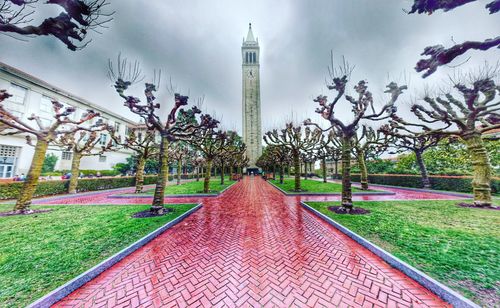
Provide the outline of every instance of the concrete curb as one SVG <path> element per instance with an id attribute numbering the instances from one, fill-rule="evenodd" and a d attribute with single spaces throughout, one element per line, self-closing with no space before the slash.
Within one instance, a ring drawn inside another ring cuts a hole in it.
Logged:
<path id="1" fill-rule="evenodd" d="M 290 193 L 284 190 L 275 184 L 269 181 L 266 181 L 287 196 L 341 196 L 341 193 L 316 193 L 312 192 Z M 354 196 L 360 196 L 379 195 L 394 195 L 397 193 L 391 192 L 379 191 L 381 192 L 352 192 L 353 197 Z"/>
<path id="2" fill-rule="evenodd" d="M 324 214 L 320 212 L 303 202 L 300 202 L 301 206 L 308 210 L 346 235 L 381 258 L 391 266 L 399 270 L 438 296 L 445 301 L 459 308 L 465 307 L 469 308 L 471 307 L 478 308 L 480 307 L 468 299 L 415 268 L 362 237 L 354 232 L 343 226 Z"/>
<path id="3" fill-rule="evenodd" d="M 168 229 L 172 227 L 202 207 L 201 203 L 178 217 L 155 230 L 117 253 L 66 283 L 29 305 L 28 308 L 38 308 L 49 307 L 56 303 L 77 289 L 117 263 L 138 249 L 142 247 L 157 237 Z"/>
<path id="4" fill-rule="evenodd" d="M 218 193 L 208 194 L 202 193 L 204 194 L 188 194 L 168 195 L 164 195 L 165 198 L 186 198 L 207 197 L 216 197 L 221 195 L 238 182 L 239 181 L 236 181 Z M 109 198 L 116 199 L 125 198 L 123 199 L 132 198 L 148 198 L 153 197 L 153 195 L 147 194 L 119 194 L 115 195 L 111 195 L 107 197 Z"/>

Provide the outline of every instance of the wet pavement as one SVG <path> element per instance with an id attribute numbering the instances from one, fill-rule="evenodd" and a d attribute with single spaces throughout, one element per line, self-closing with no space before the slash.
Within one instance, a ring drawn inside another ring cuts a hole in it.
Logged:
<path id="1" fill-rule="evenodd" d="M 184 307 L 188 306 L 219 307 L 268 307 L 346 306 L 359 307 L 407 307 L 446 306 L 438 297 L 343 234 L 299 206 L 300 197 L 287 197 L 260 178 L 246 177 L 217 198 L 167 198 L 168 203 L 203 202 L 204 207 L 124 259 L 56 304 L 57 307 L 138 307 Z M 110 199 L 105 198 L 117 191 L 78 196 L 64 197 L 36 202 L 56 204 L 78 204 L 149 203 L 152 198 Z M 381 197 L 394 199 L 398 196 L 414 196 L 414 192 L 405 193 L 401 190 L 392 196 L 362 196 L 362 200 L 377 200 Z M 440 199 L 447 195 L 435 194 L 418 194 L 432 199 Z M 326 197 L 305 197 L 308 201 Z M 338 198 L 329 196 L 328 200 Z M 126 192 L 133 189 L 122 189 Z"/>

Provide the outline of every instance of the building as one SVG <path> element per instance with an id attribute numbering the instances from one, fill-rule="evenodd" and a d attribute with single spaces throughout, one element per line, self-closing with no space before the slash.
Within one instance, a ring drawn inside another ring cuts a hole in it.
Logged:
<path id="1" fill-rule="evenodd" d="M 260 83 L 260 71 L 259 58 L 260 50 L 258 41 L 253 34 L 251 25 L 250 23 L 247 37 L 243 39 L 242 49 L 242 98 L 243 132 L 243 140 L 247 147 L 247 152 L 246 154 L 249 159 L 249 167 L 246 172 L 254 172 L 258 171 L 256 164 L 257 159 L 262 155 L 262 139 L 261 116 Z"/>
<path id="2" fill-rule="evenodd" d="M 92 109 L 100 113 L 102 118 L 115 128 L 120 135 L 125 136 L 128 132 L 128 127 L 135 127 L 137 123 L 105 109 L 100 106 L 78 97 L 8 65 L 0 62 L 0 89 L 6 89 L 12 96 L 3 103 L 6 109 L 27 123 L 33 123 L 34 128 L 38 126 L 27 118 L 33 114 L 40 116 L 42 122 L 49 123 L 53 120 L 52 99 L 57 100 L 63 104 L 72 106 L 77 109 L 74 115 L 74 119 L 79 119 L 82 113 L 88 109 Z M 34 152 L 34 147 L 26 143 L 25 135 L 19 134 L 11 136 L 0 136 L 0 178 L 8 178 L 28 172 Z M 80 168 L 83 170 L 87 169 L 98 170 L 110 170 L 116 163 L 123 162 L 133 153 L 125 148 L 114 152 L 107 152 L 100 156 L 87 156 L 82 158 Z M 55 167 L 56 170 L 69 170 L 71 166 L 72 154 L 59 148 L 51 147 L 46 154 L 53 153 L 59 158 Z M 108 143 L 110 138 L 107 133 L 102 133 L 100 144 L 104 145 Z"/>

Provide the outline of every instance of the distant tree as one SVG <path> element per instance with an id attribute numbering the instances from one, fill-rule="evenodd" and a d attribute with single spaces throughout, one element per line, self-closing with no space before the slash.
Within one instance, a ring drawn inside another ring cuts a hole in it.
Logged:
<path id="1" fill-rule="evenodd" d="M 292 160 L 292 155 L 291 157 L 290 152 L 286 147 L 282 146 L 268 146 L 269 150 L 275 163 L 279 166 L 279 178 L 280 184 L 284 184 L 284 170 L 285 166 L 290 164 Z"/>
<path id="2" fill-rule="evenodd" d="M 144 177 L 146 162 L 148 159 L 153 157 L 158 154 L 158 147 L 155 140 L 156 134 L 154 130 L 146 129 L 129 128 L 128 136 L 122 139 L 120 135 L 113 129 L 110 130 L 111 138 L 114 142 L 116 146 L 121 146 L 131 150 L 135 153 L 135 157 L 136 165 L 133 167 L 136 173 L 135 178 L 135 193 L 140 193 L 143 191 L 144 181 Z"/>
<path id="3" fill-rule="evenodd" d="M 291 122 L 286 124 L 284 128 L 279 133 L 277 129 L 266 132 L 263 138 L 267 145 L 283 146 L 290 151 L 294 162 L 295 177 L 294 190 L 298 192 L 303 190 L 301 188 L 300 169 L 300 153 L 303 152 L 314 151 L 323 136 L 321 130 L 317 129 L 311 130 L 308 126 L 304 129 L 300 126 L 294 126 Z"/>
<path id="4" fill-rule="evenodd" d="M 105 0 L 47 0 L 41 6 L 56 5 L 63 10 L 58 16 L 47 18 L 37 25 L 33 25 L 33 16 L 41 10 L 34 4 L 42 2 L 38 0 L 3 0 L 0 4 L 0 32 L 24 36 L 53 36 L 65 44 L 67 48 L 73 51 L 84 48 L 90 41 L 84 42 L 87 36 L 90 31 L 97 32 L 99 28 L 105 28 L 107 23 L 111 21 L 114 12 L 106 12 L 106 8 L 108 4 Z"/>
<path id="5" fill-rule="evenodd" d="M 115 82 L 114 87 L 118 94 L 125 100 L 124 104 L 131 112 L 140 116 L 144 121 L 147 128 L 158 132 L 161 137 L 159 151 L 159 173 L 154 194 L 151 210 L 155 215 L 161 215 L 165 213 L 164 202 L 164 193 L 168 177 L 168 149 L 169 143 L 178 140 L 188 141 L 199 131 L 215 128 L 219 123 L 208 115 L 203 115 L 196 117 L 202 113 L 195 105 L 188 110 L 185 110 L 180 107 L 188 105 L 188 97 L 175 93 L 174 96 L 174 105 L 171 109 L 166 120 L 162 120 L 158 113 L 161 104 L 155 102 L 156 98 L 154 94 L 157 89 L 155 77 L 152 83 L 146 83 L 144 92 L 146 99 L 146 103 L 141 103 L 140 99 L 136 97 L 126 95 L 125 92 L 135 82 L 141 79 L 141 72 L 138 63 L 131 65 L 125 60 L 118 56 L 117 66 L 115 69 L 112 63 L 109 64 L 109 76 Z M 178 122 L 178 115 L 183 120 Z"/>
<path id="6" fill-rule="evenodd" d="M 224 185 L 225 175 L 225 171 L 226 167 L 231 167 L 230 173 L 231 177 L 233 172 L 233 167 L 236 163 L 236 160 L 241 158 L 241 155 L 245 155 L 246 147 L 242 139 L 236 132 L 232 131 L 228 131 L 227 134 L 228 137 L 224 147 L 222 147 L 216 160 L 217 164 L 220 168 L 221 172 L 220 177 L 221 181 L 221 185 Z"/>
<path id="7" fill-rule="evenodd" d="M 353 139 L 353 153 L 357 160 L 360 170 L 360 181 L 362 190 L 368 190 L 368 180 L 367 157 L 372 156 L 377 157 L 384 152 L 387 148 L 390 140 L 390 136 L 384 134 L 379 130 L 374 130 L 373 128 L 366 125 L 362 125 L 361 134 L 359 135 L 356 134 Z"/>
<path id="8" fill-rule="evenodd" d="M 422 133 L 432 135 L 455 136 L 461 139 L 467 147 L 474 169 L 474 178 L 472 182 L 474 193 L 474 205 L 488 207 L 492 205 L 491 190 L 490 184 L 491 180 L 491 167 L 486 148 L 483 141 L 483 135 L 495 129 L 500 128 L 500 101 L 496 100 L 500 87 L 495 84 L 493 77 L 497 72 L 487 68 L 476 77 L 470 75 L 471 81 L 469 86 L 461 82 L 455 82 L 454 87 L 463 100 L 458 99 L 451 91 L 441 96 L 433 97 L 425 96 L 422 104 L 416 103 L 411 106 L 411 110 L 420 122 L 411 122 L 397 116 L 393 115 L 393 126 L 400 131 L 412 134 Z"/>
<path id="9" fill-rule="evenodd" d="M 169 147 L 169 157 L 171 157 L 173 161 L 177 163 L 176 167 L 177 173 L 177 180 L 176 185 L 180 185 L 181 181 L 182 169 L 184 163 L 192 153 L 187 143 L 182 141 L 176 141 L 178 142 L 171 143 Z"/>
<path id="10" fill-rule="evenodd" d="M 52 172 L 55 170 L 55 166 L 58 160 L 58 156 L 54 155 L 56 154 L 49 153 L 51 154 L 46 155 L 42 166 L 42 173 Z"/>
<path id="11" fill-rule="evenodd" d="M 190 159 L 191 165 L 193 166 L 196 176 L 196 181 L 199 181 L 200 177 L 200 169 L 202 169 L 205 164 L 205 160 L 201 154 L 197 151 L 193 155 L 189 157 Z"/>
<path id="12" fill-rule="evenodd" d="M 353 207 L 352 200 L 352 194 L 350 170 L 351 168 L 351 155 L 353 142 L 359 127 L 360 121 L 380 121 L 389 118 L 396 110 L 395 103 L 407 86 L 399 86 L 393 82 L 389 83 L 385 92 L 390 94 L 391 98 L 377 112 L 374 105 L 372 93 L 368 91 L 367 82 L 363 80 L 359 81 L 354 87 L 356 97 L 351 96 L 346 94 L 346 87 L 353 69 L 345 60 L 341 66 L 337 69 L 333 66 L 333 55 L 332 57 L 332 64 L 329 70 L 332 81 L 328 88 L 336 91 L 335 98 L 329 103 L 326 96 L 321 95 L 313 100 L 320 105 L 316 110 L 323 118 L 329 122 L 330 126 L 327 130 L 334 129 L 342 139 L 342 200 L 341 204 L 346 212 L 350 212 Z M 352 107 L 353 116 L 352 120 L 348 121 L 335 115 L 336 108 L 343 97 Z M 320 128 L 319 124 L 313 123 L 310 119 L 305 121 L 304 125 L 313 125 Z"/>
<path id="13" fill-rule="evenodd" d="M 101 127 L 91 132 L 83 131 L 69 132 L 62 134 L 55 140 L 55 144 L 63 148 L 67 151 L 71 151 L 72 153 L 71 175 L 68 188 L 68 193 L 73 194 L 77 193 L 78 178 L 79 178 L 81 159 L 86 156 L 102 155 L 106 151 L 110 151 L 113 147 L 112 140 L 102 145 L 101 134 L 109 129 L 107 124 L 103 124 Z M 98 136 L 98 132 L 102 132 Z"/>
<path id="14" fill-rule="evenodd" d="M 424 78 L 435 72 L 439 66 L 445 65 L 451 62 L 458 57 L 471 50 L 487 50 L 494 47 L 500 48 L 500 36 L 487 39 L 483 41 L 468 41 L 446 48 L 442 45 L 438 45 L 426 47 L 421 55 L 424 56 L 429 56 L 429 58 L 419 60 L 415 68 L 417 72 L 426 71 L 423 75 Z M 411 10 L 407 13 L 411 14 L 416 13 L 420 14 L 424 13 L 431 14 L 435 11 L 442 10 L 446 12 L 469 3 L 477 1 L 478 0 L 458 0 L 454 1 L 446 0 L 414 0 Z M 493 0 L 487 4 L 485 8 L 489 11 L 490 14 L 498 13 L 500 10 L 500 0 Z"/>
<path id="15" fill-rule="evenodd" d="M 32 126 L 32 123 L 27 123 L 20 119 L 4 108 L 3 101 L 11 96 L 5 90 L 0 90 L 0 123 L 3 124 L 0 128 L 0 135 L 28 134 L 26 137 L 28 144 L 32 144 L 32 137 L 36 138 L 35 150 L 31 165 L 22 189 L 20 194 L 14 207 L 14 212 L 22 214 L 32 213 L 29 207 L 41 173 L 43 163 L 49 144 L 55 141 L 59 135 L 80 131 L 86 131 L 90 132 L 101 129 L 103 123 L 98 121 L 93 125 L 87 125 L 89 121 L 100 115 L 90 109 L 81 116 L 80 120 L 72 120 L 71 116 L 76 111 L 74 107 L 67 107 L 55 100 L 52 101 L 54 122 L 49 125 L 44 125 L 39 116 L 33 114 L 27 119 L 36 123 L 36 126 Z"/>
<path id="16" fill-rule="evenodd" d="M 226 132 L 216 130 L 214 127 L 207 129 L 203 130 L 199 130 L 189 141 L 190 144 L 203 154 L 204 158 L 206 162 L 206 168 L 204 180 L 204 193 L 210 192 L 210 186 L 211 170 L 213 166 L 213 162 L 220 153 L 224 151 L 228 143 L 228 136 Z"/>
<path id="17" fill-rule="evenodd" d="M 423 188 L 431 188 L 431 184 L 428 175 L 427 169 L 423 159 L 423 155 L 426 150 L 437 145 L 443 138 L 443 136 L 439 134 L 428 135 L 408 133 L 401 133 L 397 128 L 398 124 L 394 123 L 393 125 L 385 125 L 380 128 L 380 131 L 388 136 L 391 136 L 391 145 L 396 149 L 396 153 L 399 153 L 407 151 L 412 151 L 415 155 L 422 179 Z"/>

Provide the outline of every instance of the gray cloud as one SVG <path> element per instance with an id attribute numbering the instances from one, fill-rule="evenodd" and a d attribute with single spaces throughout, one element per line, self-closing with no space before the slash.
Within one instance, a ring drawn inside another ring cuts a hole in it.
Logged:
<path id="1" fill-rule="evenodd" d="M 263 128 L 270 128 L 293 116 L 298 120 L 314 116 L 315 105 L 311 99 L 318 94 L 329 94 L 324 85 L 331 49 L 339 59 L 342 54 L 356 67 L 352 80 L 366 79 L 376 99 L 383 99 L 382 90 L 390 75 L 402 82 L 401 74 L 411 81 L 411 93 L 417 95 L 422 92 L 426 84 L 434 85 L 443 81 L 452 68 L 444 68 L 425 80 L 412 70 L 424 47 L 435 44 L 452 45 L 451 36 L 457 41 L 492 37 L 500 27 L 498 16 L 490 16 L 483 8 L 486 2 L 479 1 L 447 13 L 438 12 L 432 15 L 406 15 L 402 9 L 411 7 L 411 1 L 336 0 L 300 1 L 203 1 L 199 0 L 153 1 L 114 0 L 111 4 L 116 11 L 115 19 L 102 35 L 92 35 L 93 41 L 86 49 L 74 53 L 52 38 L 33 38 L 25 43 L 0 35 L 0 60 L 46 80 L 125 116 L 131 116 L 115 93 L 106 75 L 108 58 L 115 58 L 120 50 L 123 55 L 141 62 L 145 74 L 151 76 L 153 69 L 162 68 L 164 81 L 159 94 L 159 103 L 171 105 L 165 86 L 169 75 L 182 92 L 190 94 L 193 99 L 205 94 L 204 109 L 221 117 L 226 128 L 241 128 L 241 42 L 247 31 L 248 22 L 252 22 L 261 46 L 261 73 Z M 483 61 L 498 62 L 498 50 L 472 53 L 472 59 L 459 68 L 465 70 L 480 65 Z M 137 85 L 134 93 L 140 97 L 143 86 Z M 350 112 L 346 108 L 343 113 L 347 118 Z"/>

